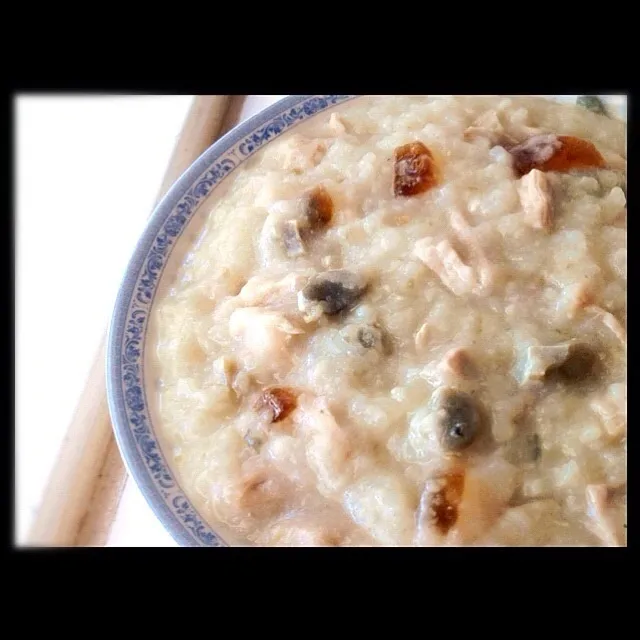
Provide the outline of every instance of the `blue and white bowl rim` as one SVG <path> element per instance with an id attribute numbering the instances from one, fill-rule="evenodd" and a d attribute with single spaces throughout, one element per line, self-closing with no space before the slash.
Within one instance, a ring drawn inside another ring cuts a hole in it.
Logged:
<path id="1" fill-rule="evenodd" d="M 129 263 L 117 297 L 108 335 L 106 373 L 108 402 L 116 439 L 126 466 L 155 514 L 180 546 L 228 546 L 197 511 L 179 485 L 162 451 L 150 418 L 144 380 L 144 345 L 149 316 L 161 276 L 174 247 L 200 205 L 221 182 L 268 142 L 305 120 L 325 110 L 356 97 L 348 95 L 288 96 L 239 125 L 206 150 L 176 182 L 157 205 Z"/>

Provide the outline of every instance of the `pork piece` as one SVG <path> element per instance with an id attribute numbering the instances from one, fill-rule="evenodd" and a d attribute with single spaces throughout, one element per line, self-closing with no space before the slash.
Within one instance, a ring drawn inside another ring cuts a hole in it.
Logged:
<path id="1" fill-rule="evenodd" d="M 476 284 L 472 292 L 477 295 L 487 295 L 491 293 L 495 278 L 495 268 L 488 259 L 483 249 L 477 239 L 474 231 L 460 211 L 452 211 L 450 218 L 450 222 L 459 239 L 466 245 L 471 263 L 474 265 L 477 275 Z"/>
<path id="2" fill-rule="evenodd" d="M 304 440 L 307 460 L 309 466 L 317 477 L 318 489 L 322 495 L 331 496 L 343 489 L 350 480 L 353 472 L 351 461 L 353 453 L 353 447 L 347 434 L 337 422 L 330 410 L 325 398 L 314 398 L 306 395 L 299 398 L 299 407 L 295 414 L 295 420 Z"/>
<path id="3" fill-rule="evenodd" d="M 495 279 L 495 270 L 475 237 L 473 230 L 460 213 L 454 211 L 451 215 L 451 225 L 468 250 L 470 264 L 465 264 L 449 239 L 446 238 L 436 243 L 432 237 L 424 238 L 415 243 L 414 254 L 440 277 L 442 283 L 456 295 L 460 296 L 470 294 L 485 296 L 491 293 Z"/>
<path id="4" fill-rule="evenodd" d="M 623 345 L 626 349 L 627 343 L 627 336 L 626 331 L 612 313 L 606 311 L 598 306 L 592 305 L 586 308 L 598 316 L 606 327 L 610 329 Z"/>
<path id="5" fill-rule="evenodd" d="M 609 493 L 607 486 L 603 484 L 587 485 L 586 492 L 587 512 L 590 519 L 593 532 L 606 546 L 615 547 L 620 546 L 620 538 L 616 529 L 608 503 Z"/>
<path id="6" fill-rule="evenodd" d="M 479 137 L 483 137 L 487 139 L 491 146 L 514 146 L 518 141 L 506 132 L 497 112 L 494 110 L 489 110 L 475 120 L 472 126 L 467 128 L 464 133 L 465 140 L 470 141 Z"/>
<path id="7" fill-rule="evenodd" d="M 290 273 L 285 276 L 268 274 L 266 275 L 257 275 L 253 277 L 244 285 L 239 294 L 239 299 L 245 306 L 260 306 L 277 305 L 289 302 L 295 303 L 297 296 L 297 292 L 302 289 L 308 278 L 308 274 L 298 273 Z"/>
<path id="8" fill-rule="evenodd" d="M 337 112 L 333 112 L 330 117 L 329 122 L 329 127 L 332 132 L 339 136 L 347 132 L 347 128 L 343 117 Z"/>
<path id="9" fill-rule="evenodd" d="M 375 541 L 384 546 L 410 546 L 415 534 L 415 512 L 416 502 L 412 486 L 400 475 L 382 471 L 364 475 L 346 489 L 343 499 L 344 508 L 355 523 L 364 529 Z"/>
<path id="10" fill-rule="evenodd" d="M 271 369 L 276 369 L 290 364 L 291 358 L 288 347 L 293 336 L 304 333 L 303 331 L 292 324 L 282 313 L 258 307 L 248 307 L 235 310 L 230 317 L 229 326 L 230 335 L 235 339 L 241 342 L 243 352 L 245 356 L 245 365 L 248 370 L 258 365 Z"/>
<path id="11" fill-rule="evenodd" d="M 608 386 L 605 392 L 590 403 L 590 407 L 598 414 L 608 435 L 613 438 L 625 437 L 627 430 L 627 387 L 626 383 L 615 383 Z"/>
<path id="12" fill-rule="evenodd" d="M 415 255 L 439 276 L 443 284 L 457 296 L 468 295 L 472 290 L 476 281 L 473 269 L 464 263 L 448 239 L 444 239 L 435 244 L 433 238 L 424 238 L 416 242 L 414 251 Z"/>
<path id="13" fill-rule="evenodd" d="M 541 171 L 537 169 L 533 169 L 521 178 L 519 184 L 518 191 L 524 212 L 524 218 L 526 223 L 533 228 L 549 231 L 553 225 L 553 210 L 552 189 L 545 174 Z"/>
<path id="14" fill-rule="evenodd" d="M 414 196 L 425 192 L 437 185 L 438 180 L 436 163 L 432 153 L 422 142 L 417 141 L 396 148 L 394 154 L 393 192 L 395 196 Z"/>
<path id="15" fill-rule="evenodd" d="M 300 134 L 294 134 L 284 143 L 278 148 L 281 155 L 282 168 L 286 171 L 290 171 L 296 174 L 300 174 L 315 167 L 321 162 L 327 151 L 327 147 L 325 143 L 319 140 L 309 138 Z"/>
<path id="16" fill-rule="evenodd" d="M 423 323 L 416 333 L 414 339 L 415 346 L 418 351 L 422 350 L 427 344 L 428 340 L 429 329 L 427 323 Z"/>

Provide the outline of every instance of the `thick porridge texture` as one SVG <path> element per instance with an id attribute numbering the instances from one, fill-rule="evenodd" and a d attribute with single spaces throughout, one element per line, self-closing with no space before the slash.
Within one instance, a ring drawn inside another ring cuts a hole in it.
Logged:
<path id="1" fill-rule="evenodd" d="M 565 105 L 534 97 L 466 96 L 366 96 L 312 118 L 266 146 L 239 170 L 222 196 L 208 203 L 203 230 L 153 306 L 151 341 L 157 415 L 165 450 L 185 492 L 214 528 L 221 523 L 246 543 L 267 546 L 626 546 L 626 256 L 626 124 L 601 112 L 596 100 Z"/>

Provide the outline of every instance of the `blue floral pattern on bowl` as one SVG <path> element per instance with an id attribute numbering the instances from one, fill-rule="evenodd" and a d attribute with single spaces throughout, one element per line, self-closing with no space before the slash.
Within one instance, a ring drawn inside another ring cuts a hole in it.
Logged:
<path id="1" fill-rule="evenodd" d="M 129 265 L 117 299 L 109 333 L 107 363 L 107 387 L 110 411 L 118 444 L 129 471 L 134 478 L 154 512 L 178 543 L 184 546 L 227 546 L 197 512 L 178 484 L 161 449 L 156 432 L 150 418 L 144 384 L 144 350 L 147 326 L 155 294 L 165 266 L 177 241 L 185 231 L 198 207 L 218 184 L 267 143 L 299 123 L 325 110 L 355 97 L 344 95 L 322 95 L 318 96 L 293 96 L 284 99 L 239 126 L 209 148 L 173 186 L 157 207 L 136 249 Z"/>

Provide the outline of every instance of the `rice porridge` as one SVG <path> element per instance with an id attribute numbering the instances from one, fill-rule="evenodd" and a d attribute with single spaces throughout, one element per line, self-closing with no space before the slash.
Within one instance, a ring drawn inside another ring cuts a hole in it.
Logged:
<path id="1" fill-rule="evenodd" d="M 467 96 L 366 96 L 314 117 L 268 144 L 233 175 L 225 192 L 209 202 L 199 236 L 154 303 L 149 338 L 153 361 L 154 403 L 165 451 L 184 491 L 215 529 L 220 523 L 245 543 L 267 546 L 401 546 L 626 545 L 626 255 L 626 124 L 603 113 L 593 98 L 571 106 L 533 97 Z"/>

